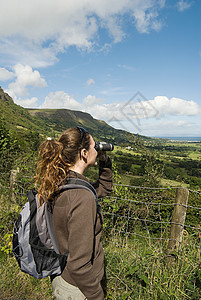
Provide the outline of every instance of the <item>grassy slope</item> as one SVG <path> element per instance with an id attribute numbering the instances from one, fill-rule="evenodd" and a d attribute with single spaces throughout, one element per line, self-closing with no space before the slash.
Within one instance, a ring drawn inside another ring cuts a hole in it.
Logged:
<path id="1" fill-rule="evenodd" d="M 40 133 L 44 133 L 48 128 L 45 123 L 45 122 L 34 117 L 31 117 L 28 111 L 20 106 L 17 105 L 12 102 L 4 101 L 0 98 L 0 103 L 1 109 L 0 114 L 0 118 L 6 127 L 11 130 L 18 133 L 28 129 L 29 130 L 39 131 Z"/>
<path id="2" fill-rule="evenodd" d="M 113 128 L 103 121 L 95 119 L 89 114 L 84 112 L 79 111 L 75 111 L 67 109 L 28 109 L 29 113 L 33 116 L 42 120 L 51 127 L 53 131 L 57 134 L 65 130 L 70 127 L 79 126 L 83 127 L 89 131 L 93 136 L 96 139 L 113 142 L 113 143 L 118 144 L 124 143 L 129 144 L 129 133 L 122 130 L 115 129 Z"/>
<path id="3" fill-rule="evenodd" d="M 173 299 L 200 299 L 201 294 L 200 281 L 200 257 L 199 248 L 189 247 L 189 245 L 194 246 L 196 240 L 190 235 L 185 235 L 181 250 L 175 257 L 170 258 L 166 253 L 167 247 L 167 242 L 145 239 L 140 236 L 134 235 L 129 237 L 124 235 L 124 223 L 120 224 L 116 233 L 108 229 L 112 227 L 112 217 L 104 216 L 105 221 L 104 226 L 103 242 L 106 261 L 106 267 L 108 294 L 107 300 L 111 300 L 156 299 L 162 299 L 166 300 Z M 14 257 L 10 256 L 10 244 L 12 233 L 12 220 L 15 213 L 19 208 L 17 204 L 13 203 L 11 209 L 5 194 L 0 197 L 0 228 L 1 232 L 0 243 L 0 266 L 1 270 L 0 281 L 0 299 L 9 300 L 25 300 L 40 299 L 49 300 L 54 299 L 49 278 L 37 280 L 21 272 Z M 107 212 L 106 207 L 108 208 L 108 198 L 105 206 L 102 204 L 103 212 Z M 122 192 L 120 189 L 117 191 L 120 197 Z M 133 230 L 136 231 L 137 224 Z M 147 231 L 145 227 L 143 234 Z M 111 201 L 110 205 L 114 205 Z M 121 220 L 118 222 L 125 222 Z"/>
<path id="4" fill-rule="evenodd" d="M 132 142 L 129 133 L 123 130 L 119 130 L 112 127 L 103 121 L 95 119 L 89 114 L 84 112 L 79 111 L 75 111 L 67 109 L 26 109 L 20 106 L 15 104 L 10 96 L 3 91 L 0 86 L 0 104 L 1 108 L 0 115 L 0 120 L 2 120 L 5 126 L 9 129 L 17 133 L 22 133 L 27 130 L 31 130 L 40 133 L 40 135 L 57 137 L 63 131 L 70 127 L 79 126 L 85 127 L 96 139 L 103 140 L 107 142 L 112 142 L 117 145 L 120 145 L 121 143 L 128 144 Z M 151 138 L 147 137 L 139 136 L 144 140 L 152 140 Z"/>
<path id="5" fill-rule="evenodd" d="M 107 124 L 101 121 L 95 119 L 90 115 L 87 113 L 82 112 L 78 111 L 74 111 L 66 109 L 29 109 L 29 113 L 37 118 L 39 118 L 44 121 L 48 124 L 52 126 L 52 130 L 53 128 L 56 132 L 60 132 L 70 127 L 79 126 L 85 127 L 87 129 L 91 132 L 92 131 L 96 131 L 100 128 L 104 126 L 109 127 Z"/>
<path id="6" fill-rule="evenodd" d="M 49 109 L 39 110 L 34 109 L 32 110 L 27 110 L 20 106 L 15 104 L 12 100 L 6 101 L 0 97 L 0 104 L 1 108 L 0 115 L 0 119 L 3 123 L 6 128 L 17 134 L 22 134 L 28 130 L 37 132 L 44 136 L 51 136 L 56 137 L 65 130 L 70 127 L 79 126 L 85 127 L 96 139 L 104 140 L 117 143 L 129 143 L 129 139 L 124 130 L 117 130 L 113 128 L 107 124 L 103 121 L 97 120 L 90 115 L 86 113 L 78 111 L 74 111 L 63 109 L 55 109 L 47 110 Z"/>

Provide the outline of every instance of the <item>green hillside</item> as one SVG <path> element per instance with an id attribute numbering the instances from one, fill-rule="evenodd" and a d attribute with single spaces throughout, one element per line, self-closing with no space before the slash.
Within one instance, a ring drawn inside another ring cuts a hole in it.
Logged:
<path id="1" fill-rule="evenodd" d="M 1 106 L 0 115 L 0 119 L 1 121 L 7 129 L 17 133 L 18 134 L 22 133 L 28 130 L 36 130 L 40 132 L 41 134 L 45 134 L 46 131 L 48 131 L 48 127 L 43 120 L 41 120 L 38 118 L 32 117 L 26 109 L 20 106 L 15 104 L 12 99 L 8 94 L 4 93 L 3 89 L 0 86 L 0 108 Z"/>
<path id="2" fill-rule="evenodd" d="M 111 142 L 117 145 L 123 144 L 128 145 L 133 142 L 133 138 L 131 139 L 131 134 L 123 130 L 119 130 L 112 127 L 103 121 L 95 119 L 88 113 L 66 109 L 27 109 L 15 104 L 10 96 L 4 92 L 0 86 L 0 104 L 1 108 L 0 115 L 0 123 L 11 133 L 17 136 L 18 140 L 20 138 L 22 145 L 24 137 L 27 140 L 28 133 L 31 132 L 39 135 L 41 139 L 48 136 L 55 137 L 68 128 L 75 126 L 81 126 L 85 128 L 93 135 L 95 139 Z M 152 140 L 151 138 L 140 136 L 135 136 L 144 140 Z"/>
<path id="3" fill-rule="evenodd" d="M 67 109 L 27 109 L 31 116 L 44 122 L 52 130 L 52 134 L 56 135 L 60 133 L 66 129 L 70 127 L 81 126 L 88 130 L 96 139 L 101 139 L 101 140 L 113 142 L 115 144 L 125 143 L 128 144 L 129 142 L 129 133 L 125 131 L 121 130 L 115 129 L 107 124 L 106 122 L 95 119 L 89 114 L 84 112 L 79 111 L 75 111 Z"/>

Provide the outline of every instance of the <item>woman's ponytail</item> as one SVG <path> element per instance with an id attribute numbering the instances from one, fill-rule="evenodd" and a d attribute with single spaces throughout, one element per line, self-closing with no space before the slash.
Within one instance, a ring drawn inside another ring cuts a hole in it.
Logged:
<path id="1" fill-rule="evenodd" d="M 66 175 L 69 165 L 62 159 L 63 144 L 53 139 L 48 139 L 41 144 L 39 148 L 39 152 L 40 158 L 36 172 L 36 180 L 35 182 L 36 188 L 39 184 L 38 194 L 39 200 L 41 205 L 45 201 L 50 201 L 52 196 L 58 189 L 61 182 L 65 179 Z"/>

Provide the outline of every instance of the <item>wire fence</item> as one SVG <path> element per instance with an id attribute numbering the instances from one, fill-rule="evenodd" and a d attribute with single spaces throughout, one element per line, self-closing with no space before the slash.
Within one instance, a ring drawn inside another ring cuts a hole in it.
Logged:
<path id="1" fill-rule="evenodd" d="M 176 187 L 167 188 L 123 185 L 119 184 L 114 184 L 113 190 L 110 195 L 99 200 L 101 205 L 104 218 L 104 234 L 105 240 L 109 242 L 114 240 L 114 237 L 118 235 L 127 239 L 132 239 L 145 240 L 150 247 L 153 242 L 157 242 L 161 250 L 169 245 L 173 242 L 173 248 L 178 249 L 185 243 L 192 247 L 200 248 L 201 242 L 201 227 L 200 223 L 201 217 L 201 191 L 188 190 Z M 28 190 L 34 187 L 33 177 L 21 175 L 17 172 L 9 174 L 7 173 L 1 174 L 0 187 L 0 193 L 8 198 L 10 206 L 16 202 L 19 206 L 23 206 L 26 201 L 26 195 Z M 188 196 L 183 195 L 183 191 L 188 191 Z M 189 237 L 191 238 L 189 245 L 188 243 Z M 182 202 L 185 197 L 185 202 Z M 177 214 L 175 218 L 174 214 Z"/>
<path id="2" fill-rule="evenodd" d="M 190 236 L 191 240 L 189 246 L 200 248 L 201 228 L 200 224 L 201 216 L 201 193 L 192 190 L 191 189 L 184 205 L 178 201 L 179 194 L 183 192 L 184 189 L 176 187 L 172 188 L 157 188 L 125 186 L 121 185 L 121 193 L 125 196 L 113 195 L 102 200 L 103 211 L 107 226 L 112 226 L 111 231 L 114 234 L 120 234 L 128 237 L 147 240 L 150 247 L 153 241 L 157 241 L 161 248 L 165 246 L 166 248 L 171 240 L 174 241 L 175 249 L 181 247 L 183 242 L 187 243 Z M 175 217 L 175 211 L 180 215 Z M 127 190 L 124 193 L 122 190 L 123 189 Z"/>

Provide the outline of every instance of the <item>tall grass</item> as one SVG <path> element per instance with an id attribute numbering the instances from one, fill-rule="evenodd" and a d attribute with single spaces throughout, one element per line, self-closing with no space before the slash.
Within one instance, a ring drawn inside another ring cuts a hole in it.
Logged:
<path id="1" fill-rule="evenodd" d="M 167 246 L 166 243 L 154 242 L 135 236 L 129 237 L 124 235 L 120 230 L 116 234 L 113 229 L 109 233 L 108 228 L 104 228 L 103 242 L 105 254 L 105 263 L 107 279 L 107 299 L 121 300 L 130 299 L 159 299 L 163 300 L 170 299 L 201 299 L 201 290 L 200 249 L 194 246 L 195 241 L 191 235 L 187 234 L 185 236 L 179 253 L 175 253 L 174 256 L 169 256 L 166 251 Z M 11 254 L 11 245 L 13 221 L 21 207 L 13 202 L 12 206 L 8 203 L 6 194 L 2 194 L 0 200 L 0 299 L 18 300 L 41 299 L 47 300 L 54 299 L 49 278 L 38 280 L 33 278 L 28 275 L 21 272 L 14 257 Z"/>
<path id="2" fill-rule="evenodd" d="M 21 272 L 17 265 L 15 258 L 5 254 L 0 253 L 0 267 L 1 271 L 0 280 L 0 299 L 5 300 L 7 299 L 12 300 L 37 300 L 41 299 L 48 300 L 53 299 L 51 287 L 49 278 L 38 280 L 26 274 Z"/>
<path id="3" fill-rule="evenodd" d="M 164 249 L 161 251 L 160 246 L 156 243 L 151 245 L 142 239 L 128 240 L 119 236 L 114 236 L 105 248 L 105 252 L 107 261 L 106 266 L 108 282 L 108 299 L 162 299 L 201 299 L 201 282 L 200 259 L 200 252 L 192 245 L 183 245 L 179 253 L 173 256 L 169 256 L 165 250 L 165 245 L 163 245 Z M 188 243 L 191 242 L 191 237 L 188 237 Z"/>

